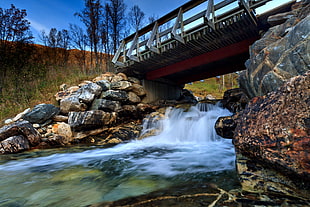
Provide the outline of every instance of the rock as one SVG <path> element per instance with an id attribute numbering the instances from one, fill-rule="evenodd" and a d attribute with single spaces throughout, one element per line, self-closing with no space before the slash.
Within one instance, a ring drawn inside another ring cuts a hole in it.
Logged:
<path id="1" fill-rule="evenodd" d="M 156 107 L 153 106 L 148 104 L 141 103 L 140 102 L 137 106 L 138 113 L 143 116 L 146 114 L 148 114 L 155 111 Z"/>
<path id="2" fill-rule="evenodd" d="M 75 131 L 88 130 L 99 128 L 102 128 L 103 126 L 107 126 L 115 122 L 116 118 L 116 113 L 114 112 L 111 113 L 98 110 L 93 110 L 95 111 L 77 112 L 69 112 L 69 116 L 68 123 Z"/>
<path id="3" fill-rule="evenodd" d="M 102 110 L 108 112 L 117 112 L 121 110 L 122 109 L 121 105 L 119 101 L 115 101 L 104 99 L 96 99 L 93 103 L 90 110 Z"/>
<path id="4" fill-rule="evenodd" d="M 108 135 L 105 139 L 98 142 L 98 144 L 102 145 L 109 144 L 117 144 L 126 141 L 136 139 L 138 138 L 142 128 L 140 124 L 133 122 L 129 122 L 131 123 L 124 124 L 116 127 L 110 128 L 106 131 L 106 135 L 107 133 Z"/>
<path id="5" fill-rule="evenodd" d="M 78 132 L 73 132 L 73 135 L 74 139 L 83 139 L 87 137 L 92 136 L 98 135 L 102 133 L 106 130 L 107 130 L 107 127 L 104 127 L 100 128 L 92 130 L 86 130 Z"/>
<path id="6" fill-rule="evenodd" d="M 143 86 L 138 84 L 132 84 L 132 86 L 131 91 L 135 93 L 136 94 L 141 97 L 146 95 L 146 92 Z"/>
<path id="7" fill-rule="evenodd" d="M 79 99 L 79 101 L 87 104 L 91 103 L 94 99 L 96 97 L 100 95 L 102 91 L 102 87 L 98 85 L 95 83 L 88 83 L 88 84 L 81 87 L 77 92 L 77 96 Z"/>
<path id="8" fill-rule="evenodd" d="M 54 116 L 58 114 L 60 110 L 58 108 L 51 104 L 38 104 L 40 105 L 36 105 L 30 112 L 26 113 L 23 117 L 23 119 L 28 121 L 32 123 L 37 123 L 41 124 L 52 118 Z"/>
<path id="9" fill-rule="evenodd" d="M 114 82 L 127 81 L 128 80 L 127 76 L 123 73 L 119 73 L 117 74 L 112 78 L 111 82 L 113 83 Z"/>
<path id="10" fill-rule="evenodd" d="M 303 189 L 296 185 L 297 183 L 291 180 L 284 174 L 274 169 L 268 168 L 253 159 L 248 158 L 240 153 L 237 152 L 236 162 L 236 166 L 238 171 L 239 177 L 240 182 L 242 186 L 242 190 L 245 192 L 257 193 L 261 194 L 265 193 L 278 195 L 278 197 L 283 197 L 299 198 L 303 197 L 307 199 L 309 194 L 309 191 Z"/>
<path id="11" fill-rule="evenodd" d="M 14 122 L 18 121 L 19 120 L 24 117 L 24 115 L 30 112 L 31 110 L 32 109 L 28 108 L 27 109 L 15 116 L 12 120 Z"/>
<path id="12" fill-rule="evenodd" d="M 137 118 L 137 106 L 135 105 L 124 105 L 123 104 L 122 109 L 119 113 L 119 117 L 126 117 L 126 119 L 130 118 L 135 119 Z"/>
<path id="13" fill-rule="evenodd" d="M 84 81 L 78 85 L 80 88 L 84 86 L 90 84 L 88 83 L 93 83 L 90 81 L 86 80 Z"/>
<path id="14" fill-rule="evenodd" d="M 68 121 L 68 116 L 58 115 L 55 116 L 51 119 L 55 122 L 63 122 L 67 123 Z"/>
<path id="15" fill-rule="evenodd" d="M 65 84 L 61 84 L 59 87 L 60 91 L 64 91 L 68 88 L 67 84 L 63 83 Z"/>
<path id="16" fill-rule="evenodd" d="M 96 82 L 102 80 L 108 80 L 106 81 L 111 82 L 113 77 L 115 76 L 115 74 L 110 72 L 107 72 L 99 76 L 92 80 L 94 81 L 92 82 Z"/>
<path id="17" fill-rule="evenodd" d="M 106 91 L 111 89 L 111 83 L 107 80 L 99 80 L 101 81 L 97 81 L 96 84 L 100 86 L 102 89 L 102 91 Z"/>
<path id="18" fill-rule="evenodd" d="M 33 128 L 32 124 L 27 121 L 23 120 L 25 121 L 18 121 L 10 125 L 7 125 L 1 128 L 0 129 L 0 141 L 2 141 L 10 137 L 22 135 L 23 136 L 29 141 L 30 145 L 31 146 L 35 146 L 40 143 L 41 139 L 41 135 Z"/>
<path id="19" fill-rule="evenodd" d="M 128 94 L 124 91 L 109 90 L 104 92 L 103 92 L 100 98 L 102 99 L 106 99 L 115 101 L 126 102 L 128 99 Z"/>
<path id="20" fill-rule="evenodd" d="M 138 79 L 134 77 L 128 77 L 128 81 L 134 84 L 136 84 L 141 85 L 141 81 Z"/>
<path id="21" fill-rule="evenodd" d="M 141 102 L 141 98 L 133 92 L 128 92 L 128 101 L 131 103 L 136 104 Z"/>
<path id="22" fill-rule="evenodd" d="M 61 143 L 64 144 L 66 144 L 72 141 L 73 140 L 73 136 L 70 125 L 65 123 L 57 123 L 59 124 L 54 124 L 52 127 L 52 131 L 53 133 L 58 135 L 62 137 Z"/>
<path id="23" fill-rule="evenodd" d="M 117 82 L 112 82 L 111 85 L 111 89 L 114 90 L 125 90 L 127 91 L 131 89 L 132 85 L 133 84 L 128 81 L 119 81 Z"/>
<path id="24" fill-rule="evenodd" d="M 233 89 L 231 89 L 224 92 L 223 98 L 221 102 L 224 108 L 226 108 L 232 112 L 235 113 L 240 111 L 244 109 L 246 105 L 249 101 L 249 99 L 245 93 L 243 89 L 237 88 Z"/>
<path id="25" fill-rule="evenodd" d="M 53 134 L 52 136 L 47 138 L 48 139 L 44 141 L 51 147 L 52 146 L 64 146 L 68 144 L 69 142 L 67 138 L 63 136 L 61 136 L 57 134 Z"/>
<path id="26" fill-rule="evenodd" d="M 87 105 L 84 103 L 82 103 L 80 102 L 78 97 L 76 96 L 72 96 L 61 100 L 60 103 L 60 109 L 61 113 L 66 114 L 67 114 L 71 111 L 79 112 L 80 111 L 85 111 L 87 109 Z"/>
<path id="27" fill-rule="evenodd" d="M 12 153 L 16 153 L 24 151 L 30 149 L 30 145 L 28 139 L 26 138 L 22 135 L 16 135 L 18 136 L 13 136 L 6 139 L 5 140 L 0 142 L 0 154 Z"/>
<path id="28" fill-rule="evenodd" d="M 242 154 L 247 157 L 262 163 L 267 167 L 269 167 L 287 176 L 291 179 L 298 183 L 300 188 L 309 188 L 310 176 L 310 156 L 310 126 L 309 122 L 310 116 L 310 71 L 304 75 L 293 78 L 276 91 L 270 93 L 265 97 L 257 97 L 251 100 L 244 110 L 240 114 L 236 120 L 237 126 L 235 130 L 234 144 L 236 149 Z"/>
<path id="29" fill-rule="evenodd" d="M 234 136 L 234 131 L 236 127 L 236 124 L 233 117 L 231 116 L 227 116 L 225 117 L 219 117 L 215 124 L 215 127 L 216 133 L 220 136 L 224 138 L 231 138 L 231 140 Z"/>
<path id="30" fill-rule="evenodd" d="M 300 9 L 289 14 L 290 18 L 282 24 L 269 29 L 262 38 L 254 43 L 250 48 L 250 58 L 246 63 L 247 70 L 241 73 L 239 79 L 239 84 L 241 88 L 245 89 L 245 91 L 250 98 L 265 95 L 270 92 L 275 90 L 288 80 L 293 77 L 304 74 L 310 69 L 310 57 L 309 53 L 310 27 L 309 3 L 305 3 Z M 285 14 L 283 15 L 289 17 Z"/>
<path id="31" fill-rule="evenodd" d="M 36 129 L 40 128 L 40 124 L 33 124 L 33 127 Z"/>
<path id="32" fill-rule="evenodd" d="M 179 103 L 192 103 L 196 104 L 198 102 L 196 98 L 191 91 L 187 90 L 188 89 L 183 89 L 181 93 L 181 95 L 179 99 L 178 100 Z"/>
<path id="33" fill-rule="evenodd" d="M 272 26 L 274 26 L 282 24 L 289 19 L 295 16 L 294 12 L 292 11 L 288 12 L 287 12 L 274 15 L 268 17 L 267 22 Z"/>
<path id="34" fill-rule="evenodd" d="M 76 86 L 73 86 L 69 88 L 64 91 L 60 91 L 56 94 L 55 95 L 56 101 L 61 101 L 63 99 L 67 98 L 71 96 L 75 93 L 76 93 L 77 89 L 78 91 L 80 87 Z"/>

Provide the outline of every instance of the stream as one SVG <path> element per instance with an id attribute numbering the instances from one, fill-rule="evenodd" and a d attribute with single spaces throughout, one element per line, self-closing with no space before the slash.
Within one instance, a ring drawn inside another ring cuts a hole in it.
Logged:
<path id="1" fill-rule="evenodd" d="M 162 129 L 160 134 L 140 140 L 135 140 L 108 148 L 101 146 L 83 146 L 45 150 L 38 150 L 12 155 L 1 155 L 0 160 L 0 206 L 78 206 L 84 206 L 105 201 L 114 201 L 131 196 L 136 196 L 171 187 L 181 184 L 202 183 L 213 183 L 226 190 L 235 189 L 238 184 L 235 169 L 235 153 L 231 140 L 224 139 L 216 135 L 214 124 L 218 117 L 231 115 L 229 111 L 218 106 L 200 104 L 186 111 L 183 109 L 171 108 L 166 111 L 165 119 L 156 123 L 144 123 L 143 133 L 154 128 Z"/>

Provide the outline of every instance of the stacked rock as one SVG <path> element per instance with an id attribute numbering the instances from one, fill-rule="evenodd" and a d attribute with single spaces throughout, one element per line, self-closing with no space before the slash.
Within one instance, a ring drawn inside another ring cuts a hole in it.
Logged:
<path id="1" fill-rule="evenodd" d="M 40 104 L 36 106 L 31 110 L 29 109 L 6 122 L 8 125 L 0 129 L 0 153 L 14 153 L 36 147 L 46 147 L 70 144 L 87 140 L 87 142 L 97 142 L 90 136 L 94 136 L 105 133 L 106 137 L 101 137 L 105 142 L 100 144 L 109 143 L 117 143 L 130 139 L 124 135 L 126 130 L 129 132 L 132 127 L 135 132 L 133 137 L 131 134 L 130 140 L 139 136 L 137 129 L 141 129 L 137 125 L 141 123 L 139 120 L 143 119 L 144 115 L 154 111 L 154 107 L 150 105 L 141 102 L 143 97 L 146 96 L 146 92 L 139 80 L 133 77 L 128 77 L 122 73 L 115 74 L 107 72 L 93 79 L 93 81 L 85 81 L 77 86 L 68 87 L 64 84 L 60 86 L 61 90 L 55 95 L 56 99 L 59 103 L 59 107 L 49 104 Z M 29 137 L 25 135 L 24 130 L 17 130 L 13 134 L 7 133 L 7 129 L 16 128 L 16 124 L 29 127 L 28 131 L 32 131 L 36 136 L 38 141 L 34 142 L 29 142 Z M 113 132 L 119 130 L 124 132 L 115 134 L 122 134 L 121 138 L 109 135 L 111 127 Z M 16 136 L 22 136 L 18 140 Z M 106 138 L 111 137 L 112 141 Z M 122 126 L 114 127 L 121 124 Z"/>

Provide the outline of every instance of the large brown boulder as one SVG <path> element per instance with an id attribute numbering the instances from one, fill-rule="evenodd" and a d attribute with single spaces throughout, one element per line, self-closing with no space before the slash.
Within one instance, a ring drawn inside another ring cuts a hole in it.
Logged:
<path id="1" fill-rule="evenodd" d="M 238 152 L 256 161 L 261 163 L 265 166 L 272 168 L 293 180 L 297 180 L 301 188 L 309 188 L 310 180 L 310 71 L 304 75 L 295 77 L 288 82 L 276 91 L 270 93 L 265 97 L 257 97 L 251 100 L 245 109 L 239 116 L 236 121 L 237 125 L 234 138 L 234 144 Z"/>
<path id="2" fill-rule="evenodd" d="M 250 57 L 246 64 L 247 70 L 241 73 L 239 79 L 239 86 L 244 89 L 251 98 L 264 95 L 272 91 L 274 91 L 285 83 L 289 79 L 298 75 L 302 75 L 310 69 L 310 57 L 309 53 L 310 41 L 310 18 L 309 14 L 310 8 L 309 1 L 298 2 L 299 6 L 295 5 L 296 9 L 286 14 L 282 14 L 282 17 L 287 19 L 284 23 L 273 27 L 268 30 L 261 39 L 255 42 L 250 48 Z M 270 17 L 269 21 L 280 18 L 278 13 L 277 17 Z M 273 23 L 277 22 L 281 23 L 281 21 L 274 21 Z"/>

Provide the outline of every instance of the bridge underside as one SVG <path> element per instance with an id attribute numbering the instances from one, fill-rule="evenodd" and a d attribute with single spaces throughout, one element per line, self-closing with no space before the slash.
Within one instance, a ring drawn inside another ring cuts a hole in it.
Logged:
<path id="1" fill-rule="evenodd" d="M 194 31 L 185 36 L 185 44 L 175 40 L 162 47 L 162 52 L 159 54 L 149 51 L 140 55 L 141 62 L 129 61 L 127 66 L 118 70 L 129 75 L 139 76 L 144 79 L 148 80 L 167 79 L 176 83 L 180 84 L 228 73 L 243 70 L 243 65 L 248 55 L 249 46 L 258 38 L 258 30 L 256 25 L 252 21 L 250 17 L 243 14 L 237 22 L 229 21 L 216 25 L 217 29 L 213 30 L 207 27 L 199 31 Z"/>

